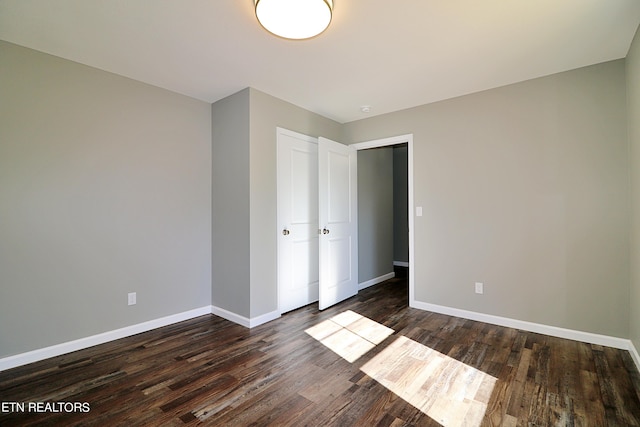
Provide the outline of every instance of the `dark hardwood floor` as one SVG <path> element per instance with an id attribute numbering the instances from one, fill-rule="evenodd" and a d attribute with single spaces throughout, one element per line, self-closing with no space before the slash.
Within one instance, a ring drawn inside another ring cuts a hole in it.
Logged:
<path id="1" fill-rule="evenodd" d="M 0 426 L 49 425 L 170 426 L 191 425 L 238 426 L 329 426 L 640 426 L 639 374 L 628 352 L 516 330 L 408 308 L 406 280 L 394 279 L 362 291 L 359 295 L 320 313 L 314 304 L 289 313 L 282 318 L 250 330 L 212 315 L 198 318 L 120 340 L 10 370 L 0 372 L 0 401 L 6 411 L 11 401 L 25 404 L 24 412 L 0 412 Z M 49 412 L 29 412 L 29 402 L 55 402 L 58 407 L 32 407 Z M 89 403 L 74 412 L 66 412 L 63 402 Z"/>

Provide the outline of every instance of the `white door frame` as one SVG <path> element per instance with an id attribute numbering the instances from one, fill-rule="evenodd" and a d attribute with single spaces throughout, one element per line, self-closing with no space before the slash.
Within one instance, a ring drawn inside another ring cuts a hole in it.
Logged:
<path id="1" fill-rule="evenodd" d="M 409 307 L 415 307 L 414 286 L 415 285 L 414 278 L 415 271 L 414 254 L 414 199 L 413 176 L 413 134 L 408 134 L 351 144 L 349 145 L 357 150 L 360 150 L 389 146 L 407 143 L 408 147 L 408 192 L 409 248 L 409 270 L 408 274 L 409 286 Z"/>

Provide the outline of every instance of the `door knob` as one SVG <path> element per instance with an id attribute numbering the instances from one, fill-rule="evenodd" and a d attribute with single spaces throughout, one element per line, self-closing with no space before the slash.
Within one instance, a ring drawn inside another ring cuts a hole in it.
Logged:
<path id="1" fill-rule="evenodd" d="M 325 234 L 329 234 L 330 232 L 330 230 L 325 227 L 324 229 L 323 227 L 322 233 Z"/>
<path id="2" fill-rule="evenodd" d="M 282 234 L 286 236 L 290 234 L 290 231 L 289 230 L 285 228 L 284 230 L 283 228 Z"/>

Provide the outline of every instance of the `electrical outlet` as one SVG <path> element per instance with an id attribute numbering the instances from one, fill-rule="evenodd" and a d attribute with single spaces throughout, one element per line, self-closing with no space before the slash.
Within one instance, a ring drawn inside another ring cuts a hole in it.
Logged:
<path id="1" fill-rule="evenodd" d="M 477 282 L 475 284 L 475 293 L 478 294 L 483 294 L 483 283 Z"/>
<path id="2" fill-rule="evenodd" d="M 128 305 L 135 305 L 137 297 L 136 292 L 131 292 L 133 293 L 128 293 Z"/>

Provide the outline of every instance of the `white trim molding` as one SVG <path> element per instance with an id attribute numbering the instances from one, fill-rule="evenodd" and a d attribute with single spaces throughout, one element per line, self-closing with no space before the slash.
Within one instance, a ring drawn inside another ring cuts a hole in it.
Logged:
<path id="1" fill-rule="evenodd" d="M 218 316 L 247 328 L 252 328 L 276 319 L 282 316 L 279 311 L 275 311 L 251 318 L 246 317 L 216 306 L 212 306 L 211 313 Z"/>
<path id="2" fill-rule="evenodd" d="M 387 280 L 395 277 L 395 272 L 391 272 L 386 274 L 385 274 L 367 281 L 358 284 L 358 290 L 362 290 L 366 288 L 383 282 Z"/>
<path id="3" fill-rule="evenodd" d="M 79 350 L 130 336 L 204 315 L 211 314 L 212 310 L 210 305 L 203 307 L 145 322 L 71 341 L 11 356 L 5 357 L 0 359 L 0 371 L 9 369 Z"/>
<path id="4" fill-rule="evenodd" d="M 368 141 L 351 144 L 350 146 L 358 150 L 382 147 L 406 143 L 413 140 L 413 134 L 406 134 L 391 137 Z"/>
<path id="5" fill-rule="evenodd" d="M 629 351 L 632 358 L 639 371 L 640 369 L 640 355 L 637 349 L 633 343 L 633 341 L 629 340 Z"/>
<path id="6" fill-rule="evenodd" d="M 414 198 L 414 179 L 413 172 L 414 168 L 413 161 L 413 133 L 389 137 L 352 144 L 350 145 L 358 150 L 390 146 L 406 143 L 408 148 L 408 202 L 409 222 L 409 265 L 415 265 L 414 258 L 414 235 L 415 211 L 414 207 L 415 203 Z M 414 268 L 409 268 L 408 275 L 409 301 L 413 301 L 414 297 L 415 279 Z"/>
<path id="7" fill-rule="evenodd" d="M 216 306 L 212 306 L 211 313 L 215 315 L 223 318 L 232 322 L 248 328 L 250 327 L 250 319 L 248 318 L 227 310 Z"/>
<path id="8" fill-rule="evenodd" d="M 87 337 L 7 357 L 0 358 L 0 372 L 9 369 L 123 338 L 208 314 L 213 314 L 248 328 L 252 328 L 263 324 L 282 316 L 279 312 L 275 311 L 249 319 L 245 317 L 221 308 L 213 306 L 207 306 L 176 314 Z M 629 351 L 636 366 L 640 371 L 640 354 L 631 340 L 584 332 L 491 315 L 411 300 L 409 305 L 414 308 L 487 323 L 568 339 L 616 348 Z M 395 276 L 393 272 L 360 284 L 360 289 L 374 285 Z"/>
<path id="9" fill-rule="evenodd" d="M 206 306 L 199 308 L 137 324 L 79 339 L 11 356 L 0 358 L 0 371 L 2 371 L 86 348 L 145 332 L 162 327 L 201 316 L 213 314 L 248 328 L 255 327 L 280 317 L 280 313 L 276 311 L 249 319 L 218 307 L 212 306 Z"/>
<path id="10" fill-rule="evenodd" d="M 249 328 L 253 328 L 281 317 L 281 313 L 278 310 L 255 317 L 251 318 L 249 321 Z"/>
<path id="11" fill-rule="evenodd" d="M 414 308 L 467 319 L 501 326 L 508 327 L 551 336 L 621 349 L 631 351 L 631 341 L 627 339 L 614 337 L 557 327 L 514 319 L 481 313 L 459 309 L 412 300 L 409 305 Z"/>

